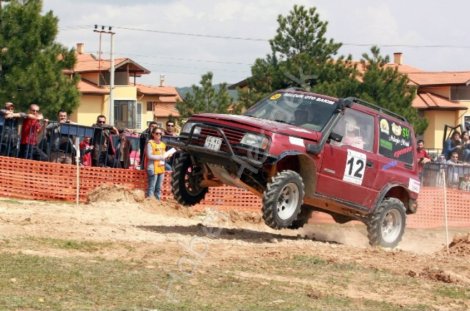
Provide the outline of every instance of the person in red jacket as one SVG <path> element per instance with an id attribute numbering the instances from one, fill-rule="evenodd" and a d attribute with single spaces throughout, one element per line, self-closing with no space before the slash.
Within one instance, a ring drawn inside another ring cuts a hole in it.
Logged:
<path id="1" fill-rule="evenodd" d="M 19 158 L 40 160 L 44 161 L 48 160 L 48 156 L 37 147 L 38 143 L 38 137 L 44 130 L 48 123 L 48 119 L 45 119 L 39 111 L 39 106 L 36 104 L 31 104 L 29 108 L 29 114 L 28 112 L 27 117 L 23 122 L 21 132 L 21 138 L 19 154 Z"/>
<path id="2" fill-rule="evenodd" d="M 418 140 L 417 145 L 417 151 L 418 167 L 420 179 L 422 177 L 423 167 L 424 169 L 424 164 L 425 164 L 431 161 L 431 159 L 427 152 L 424 148 L 424 141 L 422 140 Z"/>

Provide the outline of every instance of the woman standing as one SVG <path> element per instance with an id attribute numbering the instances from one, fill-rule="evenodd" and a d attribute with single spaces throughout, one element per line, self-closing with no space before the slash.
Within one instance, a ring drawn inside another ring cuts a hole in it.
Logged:
<path id="1" fill-rule="evenodd" d="M 161 197 L 161 185 L 163 181 L 165 169 L 165 149 L 166 145 L 160 140 L 163 134 L 163 129 L 159 128 L 153 128 L 151 132 L 151 139 L 148 141 L 146 149 L 147 165 L 146 169 L 148 177 L 148 184 L 147 197 L 151 197 L 153 194 L 159 201 Z"/>

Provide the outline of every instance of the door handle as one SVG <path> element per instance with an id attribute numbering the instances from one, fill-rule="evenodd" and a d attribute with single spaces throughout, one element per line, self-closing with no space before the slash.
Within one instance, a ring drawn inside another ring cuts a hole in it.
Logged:
<path id="1" fill-rule="evenodd" d="M 367 167 L 373 167 L 373 161 L 367 161 L 366 163 Z"/>

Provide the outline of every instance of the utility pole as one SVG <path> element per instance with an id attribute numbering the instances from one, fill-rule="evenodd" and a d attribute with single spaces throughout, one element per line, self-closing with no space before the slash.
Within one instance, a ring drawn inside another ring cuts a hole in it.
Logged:
<path id="1" fill-rule="evenodd" d="M 113 32 L 111 26 L 100 26 L 101 28 L 100 30 L 97 24 L 96 26 L 95 24 L 94 31 L 100 34 L 100 38 L 99 65 L 101 69 L 101 36 L 104 32 L 104 34 L 109 34 L 110 36 L 110 79 L 109 84 L 110 88 L 109 99 L 109 105 L 108 124 L 114 125 L 114 104 L 113 100 L 114 80 L 115 69 L 114 62 L 114 36 L 115 32 Z M 104 29 L 108 28 L 108 30 Z"/>

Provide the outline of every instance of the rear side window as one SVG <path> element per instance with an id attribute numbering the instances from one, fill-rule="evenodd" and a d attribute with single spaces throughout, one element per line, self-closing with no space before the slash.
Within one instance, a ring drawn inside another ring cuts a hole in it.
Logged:
<path id="1" fill-rule="evenodd" d="M 411 132 L 409 128 L 389 119 L 383 117 L 379 117 L 380 122 L 379 124 L 380 130 L 379 153 L 391 159 L 411 164 L 413 163 L 413 148 L 411 138 Z"/>

